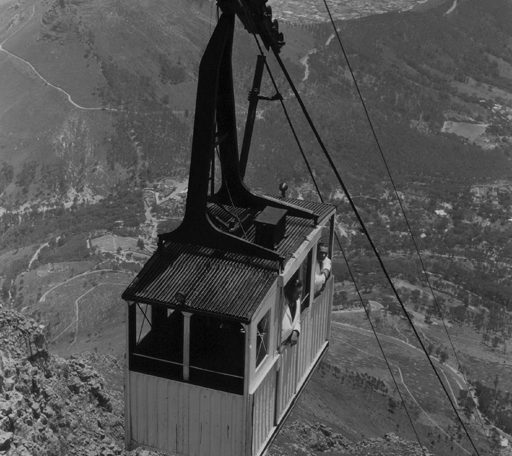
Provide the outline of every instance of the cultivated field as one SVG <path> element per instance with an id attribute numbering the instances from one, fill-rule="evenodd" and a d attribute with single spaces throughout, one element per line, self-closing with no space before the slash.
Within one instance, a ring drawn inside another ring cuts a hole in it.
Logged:
<path id="1" fill-rule="evenodd" d="M 108 234 L 104 236 L 93 239 L 90 242 L 92 247 L 96 247 L 103 251 L 116 252 L 119 247 L 123 250 L 136 251 L 140 251 L 137 246 L 137 238 L 123 237 Z"/>

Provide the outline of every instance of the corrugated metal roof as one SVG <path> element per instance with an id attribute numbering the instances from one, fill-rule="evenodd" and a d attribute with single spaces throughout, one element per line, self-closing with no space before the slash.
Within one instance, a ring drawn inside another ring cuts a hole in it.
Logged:
<path id="1" fill-rule="evenodd" d="M 316 202 L 283 197 L 274 195 L 267 195 L 274 199 L 289 203 L 302 208 L 307 209 L 311 211 L 319 217 L 319 223 L 324 219 L 335 209 L 334 205 L 327 203 Z"/>
<path id="2" fill-rule="evenodd" d="M 286 236 L 276 247 L 276 251 L 285 258 L 285 263 L 293 255 L 304 240 L 311 232 L 314 228 L 312 220 L 304 219 L 296 217 L 287 216 L 286 225 Z M 310 210 L 317 216 L 320 223 L 335 210 L 335 206 L 331 204 L 279 197 L 275 195 L 269 195 L 274 199 L 286 202 L 302 208 Z M 242 221 L 247 214 L 253 219 L 261 212 L 255 212 L 254 209 L 244 209 L 229 207 L 225 208 L 235 215 Z M 222 220 L 227 224 L 230 218 L 229 214 L 223 208 L 216 204 L 212 204 L 208 206 L 211 213 Z M 251 242 L 255 242 L 255 226 L 251 223 L 246 229 L 236 234 Z"/>
<path id="3" fill-rule="evenodd" d="M 279 268 L 278 262 L 223 251 L 201 246 L 168 242 L 164 247 L 157 251 L 123 294 L 125 300 L 165 305 L 193 312 L 204 312 L 248 322 L 278 276 Z M 286 216 L 286 235 L 276 247 L 276 251 L 287 260 L 294 254 L 305 239 L 315 228 L 312 220 Z M 234 234 L 253 243 L 255 239 L 255 228 L 252 222 L 260 212 L 253 209 L 226 207 L 231 214 L 235 214 L 239 220 L 247 220 L 244 228 Z M 333 212 L 334 206 L 320 203 L 272 196 L 275 198 L 312 211 L 318 216 L 320 222 Z M 234 218 L 218 204 L 209 204 L 208 208 L 210 213 L 224 222 L 226 226 Z M 184 304 L 179 303 L 175 296 L 179 292 L 186 298 Z"/>
<path id="4" fill-rule="evenodd" d="M 125 300 L 165 305 L 183 310 L 206 312 L 244 321 L 248 321 L 278 276 L 278 264 L 274 262 L 193 245 L 170 243 L 161 250 L 157 251 L 122 295 Z M 176 292 L 185 295 L 185 303 L 181 305 L 176 298 Z"/>

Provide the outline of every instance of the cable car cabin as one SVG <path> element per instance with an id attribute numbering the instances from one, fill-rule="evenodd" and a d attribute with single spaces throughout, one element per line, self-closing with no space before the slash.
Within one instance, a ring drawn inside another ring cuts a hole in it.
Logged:
<path id="1" fill-rule="evenodd" d="M 231 52 L 235 16 L 239 17 L 249 31 L 260 35 L 266 48 L 278 53 L 283 41 L 269 10 L 261 0 L 219 0 L 218 5 L 223 12 L 200 62 L 188 190 L 184 219 L 176 230 L 159 236 L 158 249 L 123 294 L 127 304 L 127 365 L 125 373 L 125 434 L 127 448 L 141 445 L 175 454 L 195 456 L 255 456 L 263 453 L 276 435 L 328 346 L 334 277 L 315 283 L 318 268 L 317 249 L 321 240 L 332 250 L 335 209 L 333 205 L 285 198 L 284 192 L 278 197 L 252 192 L 243 182 L 264 62 L 263 57 L 258 57 L 242 150 L 238 153 L 235 107 L 231 63 Z M 299 278 L 303 287 L 290 290 L 290 283 L 296 284 Z M 213 172 L 220 167 L 221 177 Z"/>
<path id="2" fill-rule="evenodd" d="M 318 243 L 322 239 L 331 246 L 334 209 L 331 205 L 286 200 L 313 210 L 319 217 L 317 226 L 307 220 L 285 215 L 285 235 L 277 243 L 274 250 L 287 258 L 281 271 L 274 269 L 271 261 L 192 244 L 169 243 L 157 252 L 126 291 L 124 297 L 128 302 L 128 364 L 126 374 L 126 438 L 129 446 L 142 445 L 178 454 L 204 456 L 261 455 L 275 436 L 328 346 L 333 287 L 332 275 L 315 293 L 315 267 Z M 299 277 L 303 284 L 299 308 L 301 325 L 297 345 L 281 340 L 282 323 L 287 299 L 287 284 Z M 263 209 L 247 232 L 248 239 L 255 240 L 260 236 L 258 220 L 267 216 Z M 260 239 L 269 239 L 273 236 L 271 224 Z"/>

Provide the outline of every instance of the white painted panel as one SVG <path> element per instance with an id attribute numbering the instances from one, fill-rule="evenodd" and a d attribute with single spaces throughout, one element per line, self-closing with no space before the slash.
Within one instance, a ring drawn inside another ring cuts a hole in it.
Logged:
<path id="1" fill-rule="evenodd" d="M 277 372 L 277 367 L 275 364 L 273 368 L 268 374 L 266 378 L 261 383 L 254 394 L 253 421 L 253 432 L 252 455 L 257 455 L 270 436 L 274 427 L 275 408 L 276 400 Z"/>
<path id="2" fill-rule="evenodd" d="M 179 422 L 180 418 L 179 411 L 179 391 L 174 382 L 169 382 L 164 379 L 161 380 L 167 384 L 167 393 L 168 401 L 167 405 L 168 429 L 168 435 L 167 439 L 169 451 L 172 452 L 177 452 L 178 445 L 179 427 Z"/>
<path id="3" fill-rule="evenodd" d="M 211 454 L 221 454 L 221 411 L 222 411 L 221 404 L 221 396 L 218 394 L 212 396 L 210 405 L 211 403 L 212 416 L 210 430 L 210 442 Z"/>
<path id="4" fill-rule="evenodd" d="M 190 431 L 190 420 L 191 416 L 190 403 L 190 385 L 183 383 L 179 386 L 184 392 L 180 395 L 179 402 L 180 413 L 182 417 L 180 421 L 182 425 L 181 431 L 182 431 L 180 442 L 181 440 L 181 453 L 183 454 L 190 455 L 190 440 L 191 436 Z"/>
<path id="5" fill-rule="evenodd" d="M 158 419 L 159 421 L 158 412 L 158 400 L 157 377 L 150 377 L 148 380 L 148 422 L 150 423 L 148 427 L 148 444 L 153 447 L 158 447 Z"/>
<path id="6" fill-rule="evenodd" d="M 236 395 L 133 372 L 130 372 L 131 396 L 130 416 L 132 427 L 133 442 L 172 453 L 194 456 L 240 456 L 244 454 L 244 438 L 245 424 L 243 396 Z"/>
<path id="7" fill-rule="evenodd" d="M 147 442 L 147 429 L 148 425 L 147 406 L 147 386 L 145 380 L 139 377 L 136 386 L 136 404 L 137 408 L 135 413 L 137 414 L 138 427 L 133 434 L 137 436 L 136 439 L 139 441 Z"/>
<path id="8" fill-rule="evenodd" d="M 292 346 L 287 346 L 282 355 L 282 362 L 278 377 L 278 398 L 277 402 L 278 410 L 278 422 L 281 420 L 283 415 L 286 411 L 295 393 L 297 381 L 296 379 L 297 367 L 297 351 L 298 345 Z"/>
<path id="9" fill-rule="evenodd" d="M 189 421 L 188 436 L 189 446 L 187 454 L 193 456 L 200 456 L 200 439 L 201 435 L 200 428 L 200 393 L 199 388 L 190 385 L 189 394 L 189 405 L 190 409 L 189 416 Z"/>
<path id="10" fill-rule="evenodd" d="M 313 330 L 312 349 L 313 357 L 318 349 L 319 341 L 321 338 L 321 324 L 322 308 L 324 300 L 325 292 L 316 300 L 313 312 L 313 319 L 312 324 Z"/>
<path id="11" fill-rule="evenodd" d="M 131 401 L 131 414 L 130 418 L 132 423 L 132 438 L 137 441 L 139 437 L 138 434 L 138 428 L 140 427 L 139 423 L 138 402 L 137 392 L 138 390 L 137 377 L 133 377 L 135 378 L 130 382 L 131 386 L 130 391 L 132 400 Z"/>
<path id="12" fill-rule="evenodd" d="M 158 408 L 157 414 L 158 418 L 157 429 L 158 438 L 157 447 L 160 448 L 169 448 L 168 438 L 170 425 L 168 417 L 168 408 L 169 400 L 168 395 L 167 380 L 158 377 L 157 382 Z"/>
<path id="13" fill-rule="evenodd" d="M 223 454 L 233 454 L 233 446 L 234 448 L 233 440 L 234 424 L 232 421 L 233 415 L 232 404 L 227 401 L 223 401 L 222 412 L 222 417 L 224 421 L 223 432 L 224 436 L 223 443 L 224 443 Z"/>
<path id="14" fill-rule="evenodd" d="M 298 366 L 297 375 L 300 380 L 308 370 L 309 368 L 311 357 L 311 342 L 313 333 L 312 322 L 311 309 L 305 311 L 301 317 L 301 333 L 299 338 L 298 357 Z"/>
<path id="15" fill-rule="evenodd" d="M 212 397 L 216 395 L 215 393 L 207 391 L 200 387 L 199 392 L 198 417 L 199 417 L 199 437 L 198 441 L 199 445 L 199 455 L 208 455 L 210 452 L 210 443 L 211 439 L 210 428 L 210 422 L 212 418 L 215 418 L 216 411 L 212 409 L 210 403 Z"/>
<path id="16" fill-rule="evenodd" d="M 242 412 L 243 408 L 238 408 L 236 402 L 235 397 L 232 396 L 231 406 L 237 418 L 234 424 L 232 436 L 233 436 L 233 454 L 243 454 L 244 448 L 243 441 L 244 443 L 243 435 L 245 428 L 244 424 L 245 420 Z"/>

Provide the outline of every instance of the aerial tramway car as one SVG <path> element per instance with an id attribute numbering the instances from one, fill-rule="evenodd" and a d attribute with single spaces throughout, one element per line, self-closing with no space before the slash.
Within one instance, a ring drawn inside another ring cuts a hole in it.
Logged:
<path id="1" fill-rule="evenodd" d="M 258 62 L 242 152 L 238 153 L 231 61 L 231 53 L 235 16 L 239 17 L 250 32 L 259 34 L 267 48 L 282 46 L 282 37 L 264 1 L 245 1 L 225 0 L 218 3 L 222 14 L 205 52 L 200 65 L 188 192 L 184 218 L 177 230 L 160 235 L 156 252 L 123 294 L 127 307 L 127 362 L 125 374 L 125 432 L 127 448 L 142 445 L 174 454 L 204 456 L 255 456 L 263 454 L 273 440 L 328 347 L 334 277 L 329 277 L 320 291 L 314 292 L 318 243 L 322 241 L 332 251 L 335 209 L 332 205 L 288 198 L 284 195 L 272 196 L 251 192 L 243 182 L 263 65 L 261 57 Z M 303 284 L 300 306 L 301 330 L 296 345 L 282 339 L 282 323 L 287 301 L 289 283 L 299 278 Z M 219 154 L 222 178 L 215 188 L 215 151 Z"/>

